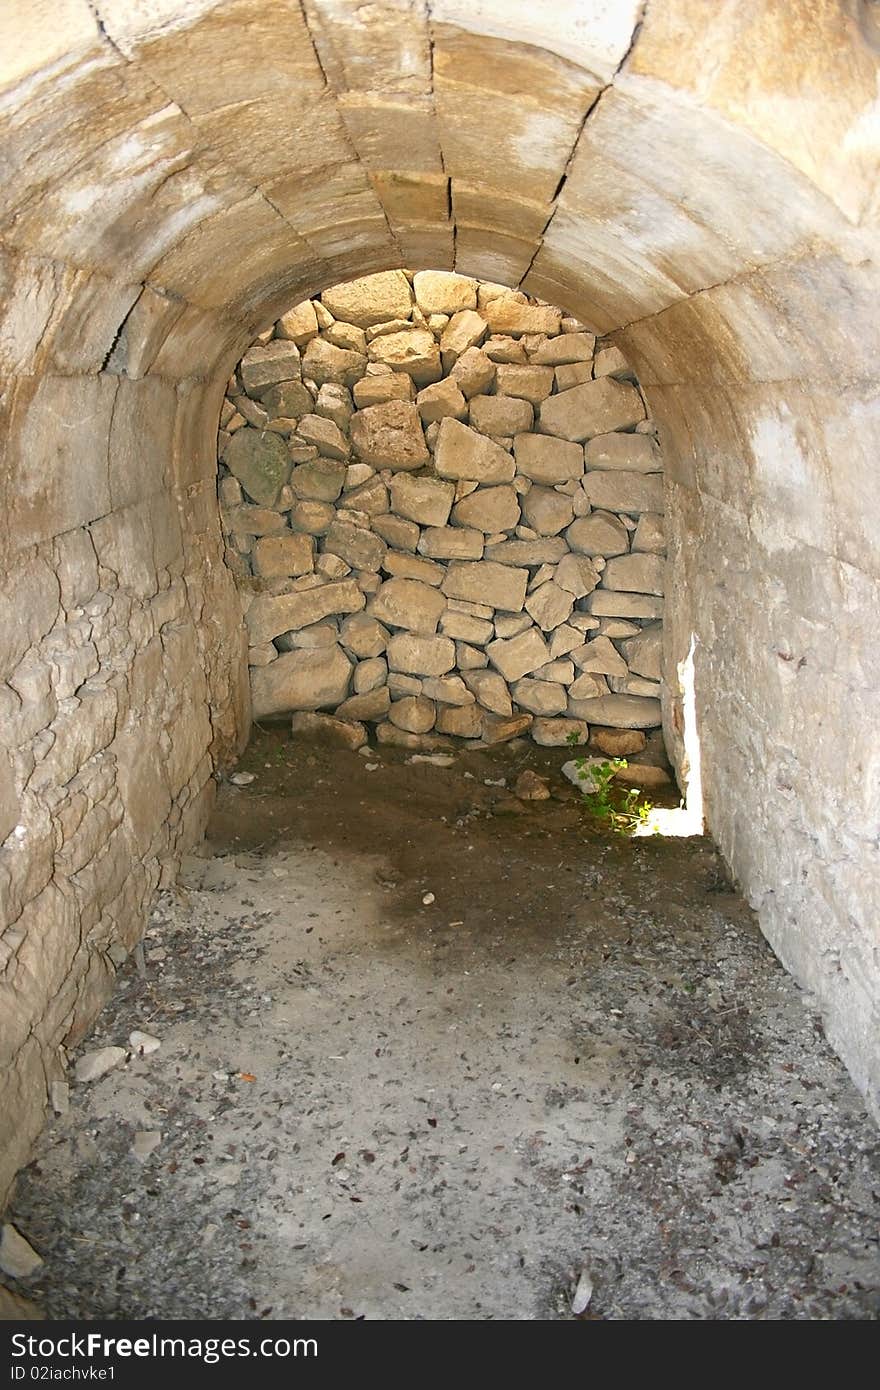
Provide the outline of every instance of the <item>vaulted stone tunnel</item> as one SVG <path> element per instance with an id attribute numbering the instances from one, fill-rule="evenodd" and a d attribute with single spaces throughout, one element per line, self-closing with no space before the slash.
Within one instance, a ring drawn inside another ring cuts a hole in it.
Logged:
<path id="1" fill-rule="evenodd" d="M 828 1035 L 876 1112 L 878 1100 L 880 746 L 877 721 L 880 528 L 872 465 L 877 439 L 877 8 L 866 0 L 647 1 L 391 0 L 364 8 L 353 0 L 11 0 L 2 12 L 2 536 L 0 540 L 0 863 L 4 1143 L 0 1195 L 30 1151 L 66 1047 L 83 1037 L 141 931 L 149 901 L 206 824 L 215 776 L 244 747 L 249 729 L 246 642 L 232 577 L 224 565 L 216 492 L 216 428 L 226 380 L 249 343 L 291 305 L 343 280 L 394 267 L 445 268 L 515 286 L 563 308 L 620 347 L 635 369 L 661 433 L 669 531 L 665 736 L 674 759 L 683 760 L 683 696 L 672 678 L 692 652 L 706 822 L 781 960 L 821 1006 Z"/>

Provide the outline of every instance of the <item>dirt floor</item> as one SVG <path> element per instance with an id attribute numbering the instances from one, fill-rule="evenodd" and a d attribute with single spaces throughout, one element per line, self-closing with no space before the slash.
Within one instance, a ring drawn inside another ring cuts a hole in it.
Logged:
<path id="1" fill-rule="evenodd" d="M 71 1092 L 70 1111 L 54 1120 L 18 1185 L 10 1217 L 45 1259 L 37 1275 L 18 1285 L 56 1318 L 568 1319 L 579 1280 L 586 1319 L 867 1319 L 879 1313 L 877 1134 L 804 997 L 778 966 L 708 840 L 620 839 L 595 824 L 558 769 L 569 753 L 521 744 L 459 755 L 449 769 L 411 761 L 404 751 L 325 751 L 269 731 L 256 737 L 240 767 L 257 775 L 249 787 L 222 786 L 207 845 L 155 909 L 142 974 L 130 960 L 85 1052 L 144 1029 L 162 1046 Z M 523 805 L 508 790 L 523 767 L 551 773 L 552 800 Z"/>

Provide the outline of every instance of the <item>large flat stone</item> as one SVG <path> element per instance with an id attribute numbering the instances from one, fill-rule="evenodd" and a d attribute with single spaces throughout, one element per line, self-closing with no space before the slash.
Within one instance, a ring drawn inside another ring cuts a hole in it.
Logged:
<path id="1" fill-rule="evenodd" d="M 518 471 L 535 482 L 548 485 L 553 485 L 581 478 L 584 472 L 584 460 L 583 449 L 577 444 L 547 436 L 526 433 L 516 435 L 514 439 L 514 452 Z"/>
<path id="2" fill-rule="evenodd" d="M 609 470 L 603 471 L 597 470 L 589 473 L 584 480 L 583 487 L 589 501 L 594 508 L 634 515 L 646 512 L 661 513 L 665 510 L 663 475 Z"/>
<path id="3" fill-rule="evenodd" d="M 390 670 L 419 676 L 441 676 L 452 670 L 455 664 L 455 646 L 452 640 L 443 636 L 423 636 L 407 632 L 396 634 L 390 639 L 387 650 L 387 658 Z"/>
<path id="4" fill-rule="evenodd" d="M 251 673 L 251 685 L 254 717 L 259 718 L 300 710 L 315 710 L 335 707 L 346 699 L 353 665 L 339 645 L 330 647 L 310 650 L 297 650 L 283 654 L 267 666 L 253 669 Z"/>
<path id="5" fill-rule="evenodd" d="M 549 650 L 538 628 L 532 627 L 520 635 L 510 639 L 500 639 L 488 644 L 486 649 L 490 662 L 507 681 L 515 681 L 548 663 L 550 659 Z"/>
<path id="6" fill-rule="evenodd" d="M 338 582 L 323 584 L 306 591 L 279 595 L 262 594 L 255 597 L 249 607 L 245 618 L 251 646 L 258 646 L 285 632 L 314 624 L 333 614 L 358 612 L 364 608 L 366 599 L 353 579 L 345 579 Z"/>
<path id="7" fill-rule="evenodd" d="M 521 612 L 523 607 L 529 575 L 527 570 L 483 560 L 478 562 L 452 562 L 441 587 L 447 597 L 481 603 L 510 612 Z"/>
<path id="8" fill-rule="evenodd" d="M 435 469 L 441 477 L 474 481 L 480 483 L 504 483 L 512 481 L 516 467 L 513 457 L 498 444 L 458 421 L 448 417 L 441 422 L 435 450 Z"/>
<path id="9" fill-rule="evenodd" d="M 631 729 L 655 728 L 661 725 L 662 719 L 660 701 L 636 696 L 612 694 L 596 698 L 569 702 L 569 711 L 575 718 L 585 720 L 589 725 L 598 724 L 612 728 Z"/>
<path id="10" fill-rule="evenodd" d="M 630 427 L 645 418 L 645 410 L 639 391 L 631 384 L 608 376 L 551 396 L 543 402 L 539 414 L 540 427 L 545 433 L 572 441 L 583 442 L 595 436 Z"/>
<path id="11" fill-rule="evenodd" d="M 428 478 L 399 475 L 390 479 L 388 484 L 392 510 L 400 516 L 424 526 L 446 526 L 455 495 L 454 483 Z"/>
<path id="12" fill-rule="evenodd" d="M 662 461 L 655 441 L 651 436 L 637 433 L 609 433 L 592 438 L 585 446 L 586 469 L 597 469 L 649 473 L 662 471 Z"/>

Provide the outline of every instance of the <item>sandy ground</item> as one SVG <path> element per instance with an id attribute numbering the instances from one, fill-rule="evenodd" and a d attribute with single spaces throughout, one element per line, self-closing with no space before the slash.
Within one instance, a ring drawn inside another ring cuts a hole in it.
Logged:
<path id="1" fill-rule="evenodd" d="M 37 1275 L 17 1285 L 55 1318 L 569 1319 L 577 1280 L 593 1288 L 585 1319 L 869 1319 L 879 1312 L 877 1135 L 805 998 L 779 968 L 708 840 L 618 839 L 594 824 L 558 770 L 568 751 L 519 746 L 462 754 L 449 769 L 409 763 L 405 752 L 384 750 L 372 757 L 315 748 L 271 732 L 257 736 L 241 765 L 258 775 L 246 789 L 224 784 L 203 854 L 187 862 L 178 891 L 158 902 L 146 941 L 146 973 L 126 963 L 115 995 L 81 1053 L 142 1029 L 160 1038 L 161 1048 L 71 1092 L 70 1111 L 53 1121 L 19 1183 L 9 1216 L 45 1259 Z M 507 789 L 524 766 L 551 774 L 552 800 L 524 806 Z"/>

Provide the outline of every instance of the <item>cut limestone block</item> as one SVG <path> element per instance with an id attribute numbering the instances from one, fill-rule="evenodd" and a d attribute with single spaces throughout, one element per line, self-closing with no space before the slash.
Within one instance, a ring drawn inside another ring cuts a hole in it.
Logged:
<path id="1" fill-rule="evenodd" d="M 528 400 L 499 395 L 475 395 L 470 399 L 469 416 L 470 425 L 481 433 L 493 437 L 509 437 L 531 430 L 533 423 L 533 407 Z"/>
<path id="2" fill-rule="evenodd" d="M 483 531 L 459 526 L 425 528 L 418 547 L 420 553 L 436 559 L 482 560 L 485 539 Z"/>

